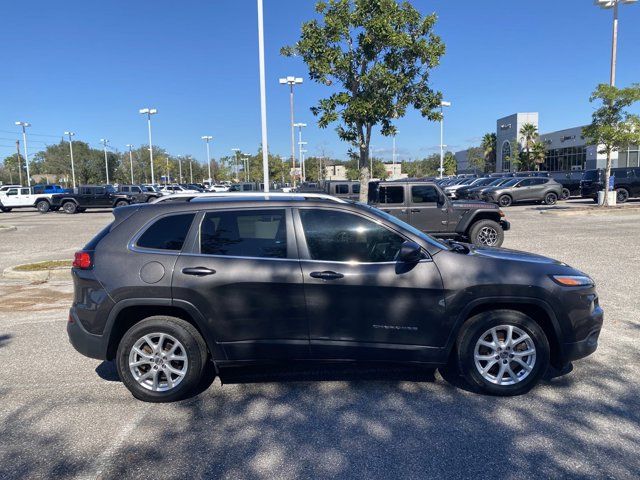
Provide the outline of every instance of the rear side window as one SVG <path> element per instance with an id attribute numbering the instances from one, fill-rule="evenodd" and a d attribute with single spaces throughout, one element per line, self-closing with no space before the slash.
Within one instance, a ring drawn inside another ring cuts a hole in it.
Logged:
<path id="1" fill-rule="evenodd" d="M 201 225 L 200 240 L 201 253 L 211 255 L 262 258 L 287 258 L 287 235 L 285 210 L 250 210 L 248 211 L 232 211 L 210 212 L 206 214 Z"/>
<path id="2" fill-rule="evenodd" d="M 404 186 L 382 186 L 379 190 L 379 199 L 380 203 L 389 204 L 400 204 L 404 203 Z"/>
<path id="3" fill-rule="evenodd" d="M 336 194 L 348 194 L 349 192 L 349 186 L 346 184 L 339 184 L 337 185 L 336 186 Z"/>
<path id="4" fill-rule="evenodd" d="M 359 194 L 360 192 L 360 184 L 353 184 L 352 187 L 352 193 L 355 194 Z"/>
<path id="5" fill-rule="evenodd" d="M 412 186 L 411 190 L 412 194 L 412 199 L 413 203 L 437 203 L 439 200 L 439 195 L 436 189 L 432 186 L 423 185 L 421 186 Z"/>
<path id="6" fill-rule="evenodd" d="M 182 248 L 195 214 L 181 214 L 163 217 L 158 220 L 149 227 L 140 237 L 137 242 L 138 247 L 153 249 L 178 251 Z"/>

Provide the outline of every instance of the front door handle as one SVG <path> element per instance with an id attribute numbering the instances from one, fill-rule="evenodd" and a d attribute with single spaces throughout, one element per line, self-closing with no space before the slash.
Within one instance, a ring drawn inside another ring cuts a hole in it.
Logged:
<path id="1" fill-rule="evenodd" d="M 215 270 L 207 268 L 208 267 L 192 267 L 188 268 L 184 268 L 181 273 L 188 275 L 201 276 L 205 276 L 215 274 L 216 272 Z"/>
<path id="2" fill-rule="evenodd" d="M 421 210 L 419 209 L 411 209 L 411 213 L 420 213 Z"/>
<path id="3" fill-rule="evenodd" d="M 344 276 L 343 274 L 331 271 L 323 271 L 321 272 L 312 272 L 311 271 L 310 276 L 314 278 L 319 278 L 325 280 L 333 280 L 343 278 Z"/>

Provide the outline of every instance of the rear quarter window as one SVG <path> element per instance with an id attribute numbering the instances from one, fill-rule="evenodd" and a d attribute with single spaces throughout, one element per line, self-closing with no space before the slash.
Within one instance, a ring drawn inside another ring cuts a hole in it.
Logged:
<path id="1" fill-rule="evenodd" d="M 138 239 L 136 246 L 143 248 L 161 250 L 180 251 L 183 246 L 195 214 L 178 214 L 163 217 L 157 220 L 150 226 L 146 230 Z"/>

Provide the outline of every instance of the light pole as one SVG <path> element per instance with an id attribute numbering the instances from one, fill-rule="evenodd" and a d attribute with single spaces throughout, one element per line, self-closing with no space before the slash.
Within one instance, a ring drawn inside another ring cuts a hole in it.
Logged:
<path id="1" fill-rule="evenodd" d="M 153 157 L 152 139 L 151 126 L 151 115 L 158 114 L 157 109 L 153 108 L 144 108 L 139 110 L 139 114 L 147 115 L 148 123 L 148 127 L 149 149 L 150 157 L 151 179 L 151 183 L 155 184 L 154 164 Z"/>
<path id="2" fill-rule="evenodd" d="M 69 139 L 70 151 L 71 166 L 72 176 L 72 181 L 73 187 L 75 190 L 76 186 L 75 172 L 74 163 L 73 150 L 72 141 L 72 137 L 75 136 L 75 133 L 70 131 L 65 131 L 63 134 L 68 135 Z"/>
<path id="3" fill-rule="evenodd" d="M 235 159 L 234 166 L 235 164 L 235 178 L 237 182 L 239 179 L 239 172 L 238 157 L 240 150 L 239 148 L 233 148 L 231 149 L 234 153 Z"/>
<path id="4" fill-rule="evenodd" d="M 594 4 L 604 9 L 613 9 L 613 21 L 612 44 L 611 62 L 610 71 L 610 85 L 615 86 L 616 65 L 617 55 L 617 41 L 618 19 L 618 4 L 629 4 L 634 3 L 638 0 L 595 0 Z"/>
<path id="5" fill-rule="evenodd" d="M 109 173 L 108 166 L 107 145 L 109 141 L 110 140 L 104 139 L 100 139 L 100 140 L 103 145 L 105 162 L 106 180 L 106 184 L 109 185 Z"/>
<path id="6" fill-rule="evenodd" d="M 262 144 L 263 170 L 264 193 L 268 193 L 270 189 L 269 184 L 268 148 L 267 133 L 266 92 L 265 67 L 264 38 L 263 5 L 263 0 L 257 0 L 259 53 L 259 68 L 260 86 L 261 108 L 261 122 Z"/>
<path id="7" fill-rule="evenodd" d="M 279 83 L 285 85 L 289 85 L 290 89 L 290 113 L 291 135 L 291 155 L 292 169 L 294 170 L 293 177 L 293 186 L 295 187 L 295 129 L 294 114 L 294 86 L 298 85 L 303 83 L 303 79 L 298 77 L 291 76 L 287 76 L 287 77 L 279 79 Z"/>
<path id="8" fill-rule="evenodd" d="M 208 170 L 208 181 L 210 186 L 212 185 L 211 170 L 210 150 L 209 143 L 213 138 L 212 136 L 202 136 L 201 139 L 206 141 L 206 151 Z"/>
<path id="9" fill-rule="evenodd" d="M 444 130 L 444 120 L 443 107 L 451 107 L 451 102 L 445 101 L 441 101 L 440 104 L 441 113 L 440 126 L 440 163 L 439 174 L 440 172 L 439 178 L 443 178 L 444 166 L 444 136 L 443 138 Z"/>
<path id="10" fill-rule="evenodd" d="M 14 125 L 22 127 L 24 152 L 26 168 L 26 172 L 28 185 L 30 188 L 31 184 L 28 154 L 26 134 L 26 128 L 31 126 L 29 122 L 16 121 Z"/>
<path id="11" fill-rule="evenodd" d="M 129 151 L 130 167 L 131 183 L 133 186 L 134 182 L 133 164 L 132 151 L 132 144 L 128 144 L 125 146 L 129 148 Z"/>
<path id="12" fill-rule="evenodd" d="M 179 183 L 181 184 L 183 183 L 182 170 L 182 158 L 179 154 L 179 156 L 177 156 L 179 165 Z"/>
<path id="13" fill-rule="evenodd" d="M 307 123 L 296 123 L 293 125 L 299 129 L 299 139 L 298 143 L 299 147 L 299 156 L 301 168 L 301 176 L 303 182 L 305 179 L 305 167 L 302 153 L 303 147 L 306 143 L 306 142 L 302 143 L 302 128 L 307 127 Z"/>
<path id="14" fill-rule="evenodd" d="M 190 183 L 193 184 L 193 178 L 192 163 L 192 159 L 190 155 L 188 156 L 189 160 L 189 165 L 190 179 Z"/>
<path id="15" fill-rule="evenodd" d="M 245 171 L 245 177 L 247 182 L 250 181 L 250 164 L 249 160 L 251 155 L 245 154 L 243 156 L 243 164 Z"/>

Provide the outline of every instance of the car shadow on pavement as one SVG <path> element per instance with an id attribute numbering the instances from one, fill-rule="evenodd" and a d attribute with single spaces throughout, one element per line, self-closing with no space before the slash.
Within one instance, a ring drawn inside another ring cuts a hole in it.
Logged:
<path id="1" fill-rule="evenodd" d="M 103 361 L 96 367 L 95 371 L 98 376 L 102 379 L 108 381 L 117 382 L 121 381 L 118 374 L 116 367 L 115 362 L 111 361 Z"/>
<path id="2" fill-rule="evenodd" d="M 0 348 L 7 346 L 10 341 L 12 337 L 12 335 L 8 334 L 0 334 Z"/>

